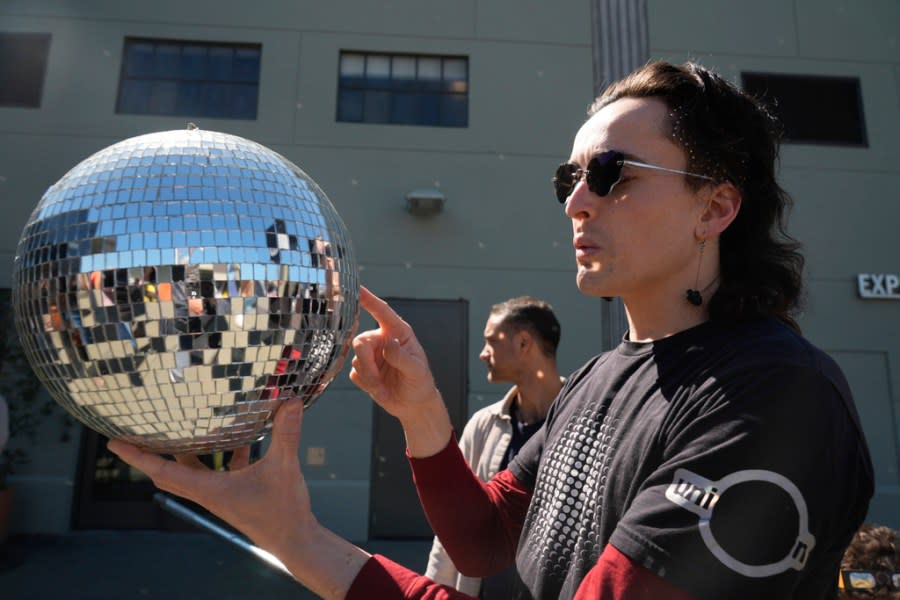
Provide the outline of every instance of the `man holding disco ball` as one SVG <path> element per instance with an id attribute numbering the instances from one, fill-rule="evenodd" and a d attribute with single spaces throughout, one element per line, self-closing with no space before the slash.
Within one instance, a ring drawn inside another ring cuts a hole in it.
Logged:
<path id="1" fill-rule="evenodd" d="M 487 483 L 480 483 L 460 455 L 448 415 L 414 331 L 385 303 L 362 287 L 359 300 L 379 326 L 355 337 L 351 380 L 402 423 L 416 483 L 431 525 L 462 574 L 483 577 L 515 563 L 525 586 L 520 597 L 596 599 L 833 598 L 841 554 L 865 516 L 874 487 L 872 465 L 847 384 L 836 363 L 801 337 L 793 318 L 801 291 L 802 256 L 783 232 L 782 213 L 790 200 L 774 180 L 778 144 L 773 120 L 759 104 L 719 76 L 695 64 L 674 65 L 658 61 L 609 87 L 596 101 L 554 179 L 556 195 L 572 222 L 578 287 L 587 296 L 622 297 L 630 328 L 619 347 L 592 360 L 569 377 L 543 427 L 508 467 Z M 322 527 L 314 516 L 298 458 L 302 405 L 291 399 L 277 411 L 270 449 L 261 460 L 249 465 L 247 449 L 236 451 L 229 472 L 210 472 L 193 456 L 178 456 L 175 463 L 117 440 L 109 449 L 151 477 L 157 486 L 203 505 L 280 559 L 297 580 L 325 598 L 464 598 L 380 556 L 372 556 Z"/>

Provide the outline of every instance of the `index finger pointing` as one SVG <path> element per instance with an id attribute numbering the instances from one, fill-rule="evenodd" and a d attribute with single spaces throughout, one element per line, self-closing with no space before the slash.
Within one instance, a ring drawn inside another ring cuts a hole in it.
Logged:
<path id="1" fill-rule="evenodd" d="M 359 298 L 360 306 L 368 312 L 378 323 L 380 327 L 391 335 L 396 336 L 399 330 L 403 329 L 408 326 L 391 307 L 388 303 L 375 295 L 365 287 L 361 285 Z"/>

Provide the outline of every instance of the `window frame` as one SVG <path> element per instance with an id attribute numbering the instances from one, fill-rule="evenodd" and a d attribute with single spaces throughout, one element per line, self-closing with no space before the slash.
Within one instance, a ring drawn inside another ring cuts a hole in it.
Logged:
<path id="1" fill-rule="evenodd" d="M 238 120 L 257 120 L 259 113 L 259 97 L 262 67 L 262 44 L 253 42 L 232 42 L 159 38 L 139 36 L 124 37 L 115 110 L 116 114 L 131 115 L 188 117 Z M 181 61 L 188 49 L 207 48 L 205 61 L 209 61 L 209 51 L 215 49 L 228 49 L 232 52 L 230 67 L 234 67 L 236 53 L 240 51 L 255 51 L 255 66 L 250 78 L 231 77 L 209 78 L 211 67 L 207 67 L 206 77 L 187 77 L 177 71 L 184 67 L 181 63 L 175 66 L 175 71 L 164 76 L 143 73 L 131 74 L 138 66 L 129 62 L 129 53 L 138 44 L 152 45 L 154 58 L 160 47 L 174 46 L 178 48 L 177 60 Z M 169 84 L 174 89 L 169 100 L 173 104 L 171 109 L 153 109 L 148 100 L 148 110 L 140 110 L 128 105 L 127 94 L 132 92 L 128 83 Z M 242 97 L 248 100 L 252 95 L 252 105 L 244 112 L 228 106 L 241 100 L 241 95 L 235 94 L 233 90 L 241 88 L 248 90 Z M 219 110 L 209 110 L 217 105 L 209 99 L 209 94 L 216 93 L 216 87 L 226 103 L 219 106 Z M 179 106 L 186 96 L 190 96 L 192 86 L 194 92 L 200 92 L 191 104 Z"/>
<path id="2" fill-rule="evenodd" d="M 469 128 L 470 63 L 467 55 L 428 54 L 343 49 L 339 51 L 335 116 L 335 122 L 377 125 L 404 125 L 449 128 Z M 358 56 L 363 59 L 362 72 L 354 76 L 344 74 L 345 59 Z M 370 75 L 370 61 L 386 59 L 387 71 L 380 79 Z M 426 61 L 438 61 L 439 73 L 438 78 L 421 76 L 421 66 Z M 413 77 L 395 76 L 395 64 L 400 61 L 412 61 Z M 464 77 L 447 76 L 448 64 L 453 61 L 461 61 L 465 67 Z M 381 114 L 372 114 L 376 109 Z"/>
<path id="3" fill-rule="evenodd" d="M 869 142 L 861 80 L 859 76 L 846 75 L 833 75 L 756 71 L 741 71 L 741 88 L 760 100 L 777 116 L 784 131 L 782 143 L 789 144 L 824 146 L 852 148 L 869 148 Z M 847 89 L 845 99 L 852 97 L 856 109 L 852 117 L 855 122 L 851 123 L 859 135 L 852 140 L 845 136 L 836 136 L 833 129 L 829 131 L 830 135 L 817 138 L 806 136 L 793 137 L 791 129 L 793 125 L 776 106 L 779 101 L 783 102 L 783 98 L 776 97 L 769 89 L 754 89 L 753 83 L 748 84 L 748 78 L 769 86 L 773 80 L 785 83 L 790 82 L 799 88 L 808 87 L 812 84 L 819 83 L 823 85 L 845 83 L 853 86 L 855 90 Z"/>
<path id="4" fill-rule="evenodd" d="M 44 42 L 41 48 L 42 54 L 38 57 L 27 51 L 29 57 L 40 58 L 40 64 L 30 65 L 40 69 L 40 73 L 17 69 L 20 65 L 20 61 L 11 59 L 10 63 L 16 66 L 8 70 L 14 77 L 10 80 L 5 81 L 3 87 L 4 91 L 0 92 L 0 108 L 41 108 L 53 34 L 45 32 L 15 31 L 0 31 L 0 38 L 6 38 L 23 40 L 32 39 L 34 44 Z M 23 83 L 32 84 L 34 88 L 27 90 L 30 94 L 22 94 Z M 12 59 L 20 58 L 13 53 Z M 24 73 L 25 77 L 16 76 Z M 3 39 L 4 44 L 9 40 Z M 31 78 L 33 81 L 24 81 Z M 5 98 L 8 93 L 9 98 Z"/>

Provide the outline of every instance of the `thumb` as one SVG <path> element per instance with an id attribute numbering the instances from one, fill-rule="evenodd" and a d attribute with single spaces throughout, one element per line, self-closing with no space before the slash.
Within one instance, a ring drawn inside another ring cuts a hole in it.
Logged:
<path id="1" fill-rule="evenodd" d="M 419 375 L 423 367 L 421 359 L 416 356 L 405 348 L 397 338 L 393 338 L 385 344 L 383 352 L 384 359 L 389 365 L 407 376 Z"/>
<path id="2" fill-rule="evenodd" d="M 271 441 L 267 453 L 285 459 L 296 460 L 298 451 L 300 439 L 303 412 L 303 401 L 297 397 L 283 402 L 276 411 L 273 427 Z"/>

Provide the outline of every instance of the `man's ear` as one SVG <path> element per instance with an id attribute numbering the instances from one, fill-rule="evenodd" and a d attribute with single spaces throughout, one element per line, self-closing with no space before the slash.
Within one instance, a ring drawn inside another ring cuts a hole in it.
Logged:
<path id="1" fill-rule="evenodd" d="M 515 340 L 516 347 L 521 351 L 526 351 L 530 348 L 533 343 L 533 340 L 530 333 L 524 329 L 516 333 Z"/>
<path id="2" fill-rule="evenodd" d="M 726 181 L 715 185 L 706 198 L 706 206 L 700 217 L 696 231 L 698 239 L 706 239 L 719 236 L 735 219 L 740 209 L 742 198 L 738 189 L 730 182 Z"/>

